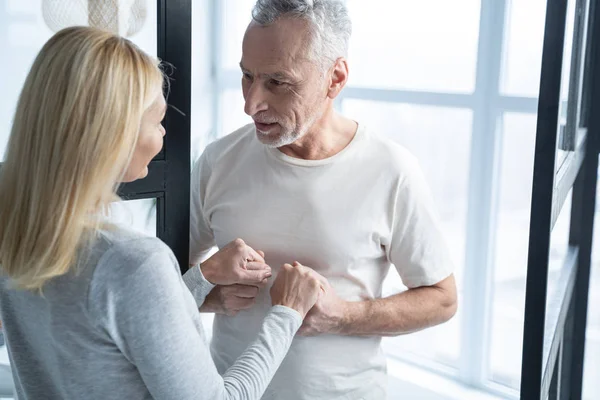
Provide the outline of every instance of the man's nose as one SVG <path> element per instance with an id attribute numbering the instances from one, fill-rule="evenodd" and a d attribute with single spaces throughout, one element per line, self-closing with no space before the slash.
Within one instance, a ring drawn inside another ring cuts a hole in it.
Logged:
<path id="1" fill-rule="evenodd" d="M 266 99 L 266 94 L 264 89 L 259 82 L 253 82 L 249 88 L 245 97 L 245 105 L 244 110 L 247 115 L 253 116 L 260 112 L 268 110 L 268 105 Z"/>

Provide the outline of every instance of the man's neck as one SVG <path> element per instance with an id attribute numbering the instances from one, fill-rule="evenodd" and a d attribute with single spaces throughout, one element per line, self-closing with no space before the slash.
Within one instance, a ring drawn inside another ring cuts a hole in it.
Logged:
<path id="1" fill-rule="evenodd" d="M 352 140 L 357 132 L 358 124 L 355 122 L 332 111 L 318 119 L 306 134 L 294 143 L 279 148 L 279 151 L 291 157 L 308 160 L 319 160 L 331 157 L 343 150 Z"/>

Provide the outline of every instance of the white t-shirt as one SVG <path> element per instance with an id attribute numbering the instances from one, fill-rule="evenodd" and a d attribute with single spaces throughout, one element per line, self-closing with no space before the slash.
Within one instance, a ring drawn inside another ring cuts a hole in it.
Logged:
<path id="1" fill-rule="evenodd" d="M 329 158 L 315 161 L 292 158 L 259 142 L 253 125 L 248 125 L 208 146 L 194 168 L 192 176 L 191 243 L 190 259 L 195 263 L 215 244 L 220 247 L 239 237 L 252 247 L 266 252 L 266 260 L 275 274 L 283 264 L 297 261 L 314 269 L 327 278 L 339 296 L 348 301 L 381 298 L 382 283 L 391 265 L 395 265 L 405 285 L 410 288 L 438 283 L 452 273 L 452 264 L 435 214 L 431 195 L 415 158 L 405 149 L 392 141 L 376 136 L 360 126 L 353 140 L 344 150 Z M 323 335 L 314 337 L 297 337 L 262 399 L 295 400 L 380 400 L 385 398 L 387 383 L 385 358 L 380 347 L 381 337 L 355 337 Z M 255 338 L 271 303 L 268 287 L 258 295 L 256 306 L 233 317 L 217 315 L 213 327 L 212 354 L 219 371 L 225 371 Z"/>

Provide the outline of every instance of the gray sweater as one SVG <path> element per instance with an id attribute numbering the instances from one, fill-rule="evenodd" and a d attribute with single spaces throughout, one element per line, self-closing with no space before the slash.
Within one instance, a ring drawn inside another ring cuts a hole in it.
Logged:
<path id="1" fill-rule="evenodd" d="M 265 319 L 258 338 L 221 377 L 213 364 L 197 307 L 213 287 L 202 275 L 198 267 L 193 268 L 181 278 L 176 260 L 170 249 L 158 239 L 142 236 L 119 228 L 113 231 L 103 231 L 85 256 L 81 257 L 77 271 L 52 280 L 45 286 L 42 295 L 14 289 L 6 277 L 0 277 L 0 318 L 3 323 L 18 399 L 171 399 L 182 400 L 259 399 L 282 361 L 302 321 L 299 313 L 283 306 L 274 306 Z"/>

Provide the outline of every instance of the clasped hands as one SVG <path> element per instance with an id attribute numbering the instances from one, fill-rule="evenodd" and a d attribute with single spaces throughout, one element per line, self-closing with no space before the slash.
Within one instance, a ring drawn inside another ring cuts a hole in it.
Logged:
<path id="1" fill-rule="evenodd" d="M 236 239 L 224 247 L 199 266 L 207 280 L 217 286 L 210 292 L 200 310 L 204 312 L 211 312 L 235 316 L 239 311 L 251 308 L 255 303 L 260 290 L 266 286 L 272 275 L 271 268 L 265 262 L 265 253 L 253 249 L 240 239 Z M 346 323 L 348 303 L 339 297 L 326 279 L 311 268 L 296 262 L 282 266 L 270 290 L 272 305 L 283 305 L 294 309 L 300 313 L 304 321 L 298 333 L 305 336 L 311 336 L 321 334 L 338 334 L 342 332 Z"/>

